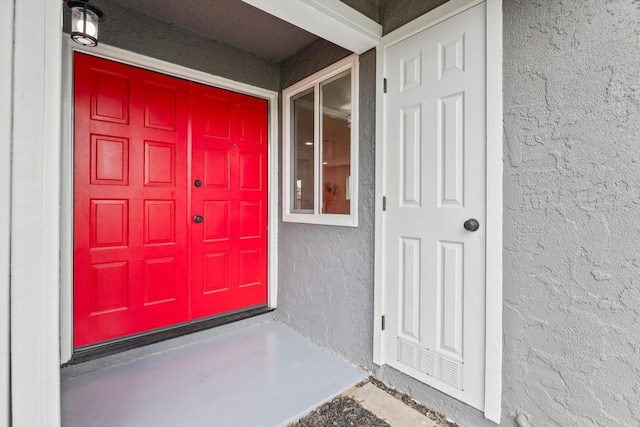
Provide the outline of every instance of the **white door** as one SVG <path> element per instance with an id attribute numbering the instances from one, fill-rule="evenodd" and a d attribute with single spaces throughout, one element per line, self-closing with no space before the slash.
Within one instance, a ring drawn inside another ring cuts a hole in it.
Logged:
<path id="1" fill-rule="evenodd" d="M 484 409 L 485 327 L 486 114 L 485 8 L 484 2 L 389 47 L 384 64 L 388 89 L 383 101 L 384 129 L 383 192 L 386 198 L 386 209 L 383 213 L 383 310 L 386 326 L 382 337 L 382 355 L 385 363 L 478 409 Z M 479 229 L 472 231 L 465 229 L 465 222 L 471 219 L 478 221 Z"/>

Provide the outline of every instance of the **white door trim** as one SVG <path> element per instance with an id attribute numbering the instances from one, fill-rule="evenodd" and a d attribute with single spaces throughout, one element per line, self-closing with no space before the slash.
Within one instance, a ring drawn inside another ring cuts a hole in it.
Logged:
<path id="1" fill-rule="evenodd" d="M 5 142 L 0 145 L 0 425 L 11 425 L 10 412 L 10 324 L 10 259 L 11 175 L 11 146 L 12 132 L 11 125 L 12 119 L 13 53 L 14 3 L 10 1 L 0 2 L 0 93 L 5 94 L 0 99 L 0 141 Z"/>
<path id="2" fill-rule="evenodd" d="M 385 193 L 385 160 L 383 156 L 385 144 L 384 130 L 386 125 L 383 90 L 385 74 L 386 52 L 389 47 L 472 7 L 486 1 L 487 52 L 486 61 L 487 91 L 486 98 L 487 162 L 486 201 L 487 205 L 486 218 L 486 344 L 485 367 L 485 398 L 484 413 L 486 418 L 499 423 L 501 415 L 502 377 L 502 223 L 503 195 L 502 172 L 503 168 L 502 107 L 502 0 L 452 0 L 383 37 L 377 49 L 376 138 L 376 157 L 375 254 L 374 344 L 373 355 L 374 364 L 382 365 L 386 363 L 383 347 L 383 335 L 380 322 L 384 314 L 383 303 L 385 297 L 383 241 L 384 232 L 383 209 L 383 197 Z"/>
<path id="3" fill-rule="evenodd" d="M 121 49 L 102 44 L 92 48 L 87 48 L 73 42 L 65 33 L 63 39 L 62 104 L 62 149 L 60 234 L 61 234 L 61 286 L 60 315 L 61 364 L 70 361 L 73 351 L 73 63 L 72 59 L 74 50 L 80 52 L 184 79 L 265 99 L 269 102 L 268 189 L 269 193 L 268 232 L 268 305 L 272 308 L 277 307 L 277 277 L 278 255 L 277 251 L 278 207 L 279 188 L 278 183 L 278 119 L 277 112 L 278 96 L 277 92 L 235 81 Z"/>
<path id="4" fill-rule="evenodd" d="M 12 1 L 0 8 L 3 26 L 7 18 L 13 21 L 11 35 L 2 30 L 2 77 L 6 77 L 5 66 L 12 68 L 8 83 L 11 87 L 10 92 L 2 92 L 3 97 L 11 97 L 10 126 L 11 139 L 2 141 L 3 151 L 10 145 L 11 155 L 10 184 L 11 188 L 10 213 L 10 367 L 10 426 L 56 427 L 60 425 L 59 314 L 59 259 L 60 125 L 61 101 L 60 94 L 62 1 L 38 0 L 32 2 Z M 4 42 L 8 34 L 11 54 L 7 52 Z"/>

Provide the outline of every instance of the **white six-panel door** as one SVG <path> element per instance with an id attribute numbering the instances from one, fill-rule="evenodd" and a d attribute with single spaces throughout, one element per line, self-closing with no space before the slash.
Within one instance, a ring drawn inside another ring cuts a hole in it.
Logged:
<path id="1" fill-rule="evenodd" d="M 384 129 L 383 192 L 387 202 L 382 217 L 382 263 L 383 296 L 382 309 L 386 321 L 381 350 L 385 363 L 478 409 L 484 409 L 485 365 L 486 109 L 486 87 L 485 4 L 481 3 L 389 47 L 384 61 L 387 90 L 383 101 Z M 476 232 L 465 229 L 464 222 L 470 219 L 478 220 L 479 228 Z"/>

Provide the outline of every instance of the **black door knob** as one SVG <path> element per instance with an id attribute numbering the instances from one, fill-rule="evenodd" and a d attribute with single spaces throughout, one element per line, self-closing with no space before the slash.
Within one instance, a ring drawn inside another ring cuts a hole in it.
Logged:
<path id="1" fill-rule="evenodd" d="M 196 181 L 195 179 L 194 186 L 197 187 L 201 187 L 202 185 L 202 181 L 198 179 Z"/>
<path id="2" fill-rule="evenodd" d="M 203 217 L 200 215 L 196 215 L 193 217 L 193 221 L 198 224 L 203 222 Z"/>
<path id="3" fill-rule="evenodd" d="M 465 230 L 474 232 L 478 230 L 480 225 L 478 221 L 477 220 L 472 218 L 464 222 L 464 226 Z"/>

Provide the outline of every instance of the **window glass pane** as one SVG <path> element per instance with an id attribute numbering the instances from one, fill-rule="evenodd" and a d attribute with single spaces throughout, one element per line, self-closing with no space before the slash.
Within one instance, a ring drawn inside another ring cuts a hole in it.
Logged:
<path id="1" fill-rule="evenodd" d="M 314 205 L 314 94 L 313 88 L 292 99 L 292 106 L 293 116 L 291 134 L 293 138 L 293 181 L 292 186 L 293 190 L 292 195 L 293 199 L 292 204 L 294 211 L 309 211 L 313 212 Z"/>
<path id="2" fill-rule="evenodd" d="M 351 72 L 347 71 L 321 84 L 322 126 L 321 138 L 322 142 L 322 174 L 321 181 L 323 185 L 322 206 L 322 213 L 329 214 L 350 214 L 350 191 L 349 184 L 351 172 L 351 138 L 350 134 L 351 116 Z"/>

